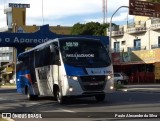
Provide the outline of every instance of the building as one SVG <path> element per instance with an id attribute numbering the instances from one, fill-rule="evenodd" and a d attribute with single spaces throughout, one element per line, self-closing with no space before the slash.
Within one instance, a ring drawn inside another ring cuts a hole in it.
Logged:
<path id="1" fill-rule="evenodd" d="M 39 30 L 40 28 L 40 27 L 36 25 L 31 25 L 33 26 L 26 25 L 26 9 L 28 8 L 28 4 L 14 4 L 13 7 L 6 8 L 4 11 L 5 15 L 6 13 L 7 22 L 7 26 L 3 28 L 0 28 L 0 32 L 4 32 L 19 33 L 33 33 Z M 4 77 L 8 80 L 13 77 L 14 71 L 13 67 L 12 69 L 10 68 L 15 66 L 14 65 L 16 62 L 16 49 L 12 47 L 0 47 L 0 66 L 4 66 L 6 67 L 4 71 L 1 71 L 4 73 L 1 75 L 0 73 L 0 76 L 6 76 Z M 51 32 L 58 34 L 65 35 L 69 35 L 72 27 L 66 26 L 62 26 L 59 25 L 55 26 L 51 26 L 49 27 Z M 12 4 L 11 5 L 12 7 Z"/>
<path id="2" fill-rule="evenodd" d="M 122 71 L 126 73 L 130 76 L 130 81 L 137 83 L 152 83 L 159 82 L 160 76 L 156 79 L 155 78 L 155 74 L 157 73 L 159 74 L 160 72 L 158 71 L 155 72 L 155 63 L 160 62 L 160 55 L 159 57 L 160 49 L 160 18 L 154 18 L 138 16 L 135 16 L 134 22 L 127 25 L 120 26 L 112 28 L 111 41 L 112 55 L 112 59 L 115 71 Z M 108 30 L 108 35 L 110 35 L 109 31 Z"/>

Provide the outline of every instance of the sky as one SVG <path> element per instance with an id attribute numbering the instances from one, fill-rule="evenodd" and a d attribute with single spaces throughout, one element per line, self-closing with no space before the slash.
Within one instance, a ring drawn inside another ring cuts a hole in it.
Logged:
<path id="1" fill-rule="evenodd" d="M 77 23 L 86 24 L 84 23 L 91 22 L 96 22 L 103 23 L 102 2 L 102 0 L 0 0 L 0 26 L 1 28 L 6 26 L 6 16 L 4 13 L 4 9 L 8 7 L 8 3 L 13 3 L 30 4 L 30 8 L 27 8 L 26 13 L 26 24 L 29 25 L 36 25 L 40 26 L 43 25 L 48 24 L 51 26 L 55 26 L 59 25 L 64 26 L 72 26 Z M 122 25 L 127 24 L 127 20 L 129 22 L 133 22 L 134 17 L 132 15 L 128 15 L 128 8 L 124 7 L 120 9 L 119 9 L 113 17 L 112 22 L 118 25 Z M 121 6 L 128 6 L 129 4 L 129 0 L 107 0 L 107 15 L 106 13 L 107 22 L 110 22 L 110 19 L 114 12 Z"/>

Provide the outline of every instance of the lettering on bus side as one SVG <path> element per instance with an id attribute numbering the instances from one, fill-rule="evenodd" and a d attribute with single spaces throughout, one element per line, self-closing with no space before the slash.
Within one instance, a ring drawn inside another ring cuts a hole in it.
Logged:
<path id="1" fill-rule="evenodd" d="M 41 79 L 39 80 L 47 79 L 47 72 L 42 70 L 38 70 L 39 79 Z"/>

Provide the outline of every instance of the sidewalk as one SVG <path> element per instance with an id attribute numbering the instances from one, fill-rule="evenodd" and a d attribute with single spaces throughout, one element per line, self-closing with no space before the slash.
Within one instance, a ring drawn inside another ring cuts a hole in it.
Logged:
<path id="1" fill-rule="evenodd" d="M 156 93 L 160 93 L 160 84 L 146 84 L 144 85 L 124 85 L 124 88 L 123 89 L 119 89 L 119 91 L 132 92 L 147 92 Z"/>
<path id="2" fill-rule="evenodd" d="M 0 88 L 7 88 L 16 89 L 16 85 L 0 85 Z"/>

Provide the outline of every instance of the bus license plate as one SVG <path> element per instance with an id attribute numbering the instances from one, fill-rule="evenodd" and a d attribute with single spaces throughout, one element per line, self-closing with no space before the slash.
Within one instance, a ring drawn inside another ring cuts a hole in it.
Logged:
<path id="1" fill-rule="evenodd" d="M 98 85 L 98 83 L 90 83 L 90 85 Z"/>

